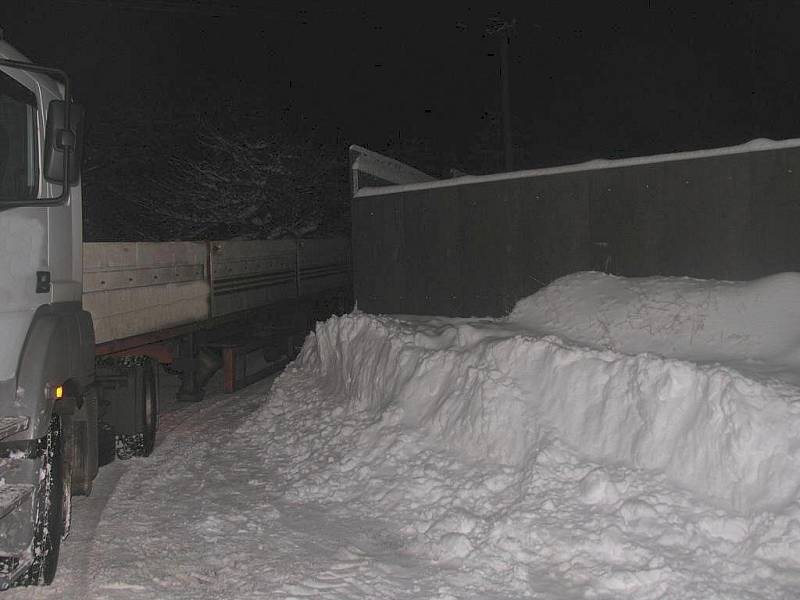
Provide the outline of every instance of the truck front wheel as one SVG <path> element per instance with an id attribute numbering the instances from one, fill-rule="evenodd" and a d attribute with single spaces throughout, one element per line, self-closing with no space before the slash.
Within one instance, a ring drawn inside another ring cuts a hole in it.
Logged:
<path id="1" fill-rule="evenodd" d="M 64 532 L 68 498 L 69 494 L 67 476 L 68 471 L 64 459 L 64 441 L 61 423 L 57 416 L 53 416 L 43 449 L 44 457 L 36 500 L 34 534 L 31 550 L 33 561 L 21 583 L 28 585 L 49 585 L 55 577 L 59 554 L 61 540 Z"/>

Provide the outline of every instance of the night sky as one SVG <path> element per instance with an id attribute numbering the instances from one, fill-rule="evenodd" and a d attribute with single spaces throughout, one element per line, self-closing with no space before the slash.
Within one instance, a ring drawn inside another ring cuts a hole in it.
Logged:
<path id="1" fill-rule="evenodd" d="M 192 113 L 215 114 L 255 107 L 270 115 L 271 126 L 301 132 L 309 128 L 343 153 L 351 142 L 394 154 L 431 171 L 454 167 L 477 174 L 502 170 L 500 126 L 499 40 L 485 32 L 493 16 L 515 23 L 510 46 L 511 107 L 517 168 L 730 145 L 758 137 L 781 138 L 800 136 L 799 86 L 795 65 L 800 43 L 800 7 L 776 8 L 765 2 L 711 3 L 690 11 L 670 2 L 630 2 L 616 9 L 586 8 L 583 2 L 535 3 L 502 12 L 467 8 L 435 8 L 433 3 L 396 3 L 385 9 L 379 3 L 305 4 L 303 10 L 284 4 L 186 0 L 2 0 L 0 19 L 7 40 L 36 61 L 64 68 L 74 76 L 76 98 L 87 105 L 90 115 L 134 109 L 141 120 L 161 123 L 163 132 Z"/>

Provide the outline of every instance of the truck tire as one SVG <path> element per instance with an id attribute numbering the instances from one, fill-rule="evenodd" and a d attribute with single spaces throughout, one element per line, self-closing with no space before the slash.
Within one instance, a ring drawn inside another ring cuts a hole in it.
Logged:
<path id="1" fill-rule="evenodd" d="M 56 574 L 61 540 L 64 533 L 68 499 L 70 491 L 67 479 L 68 469 L 64 459 L 64 438 L 60 419 L 54 415 L 51 420 L 49 432 L 46 437 L 43 466 L 44 475 L 41 479 L 36 501 L 33 544 L 33 562 L 20 582 L 24 585 L 50 585 Z"/>
<path id="2" fill-rule="evenodd" d="M 137 396 L 135 400 L 140 412 L 138 416 L 142 432 L 130 435 L 116 435 L 116 456 L 121 460 L 127 460 L 133 457 L 146 457 L 151 454 L 155 444 L 156 433 L 158 428 L 159 395 L 157 372 L 153 359 L 147 359 L 140 364 L 133 366 L 134 392 Z"/>

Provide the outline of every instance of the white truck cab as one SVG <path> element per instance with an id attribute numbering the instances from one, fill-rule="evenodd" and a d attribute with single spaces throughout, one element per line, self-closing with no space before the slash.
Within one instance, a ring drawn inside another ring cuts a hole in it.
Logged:
<path id="1" fill-rule="evenodd" d="M 0 341 L 0 477 L 0 589 L 16 583 L 50 583 L 55 573 L 60 540 L 69 521 L 69 498 L 73 490 L 87 494 L 97 469 L 96 401 L 90 392 L 94 377 L 94 345 L 91 317 L 81 306 L 81 200 L 79 170 L 81 108 L 70 101 L 68 78 L 58 70 L 34 65 L 7 43 L 0 40 Z"/>

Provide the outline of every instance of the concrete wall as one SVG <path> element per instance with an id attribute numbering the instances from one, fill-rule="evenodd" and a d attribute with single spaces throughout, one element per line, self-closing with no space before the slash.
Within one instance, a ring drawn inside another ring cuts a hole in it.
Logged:
<path id="1" fill-rule="evenodd" d="M 353 201 L 353 251 L 355 295 L 359 308 L 369 312 L 477 316 L 505 314 L 516 301 L 558 277 L 577 270 L 603 269 L 626 276 L 679 275 L 723 279 L 750 279 L 777 272 L 800 269 L 800 147 L 774 149 L 499 180 L 356 196 Z"/>

